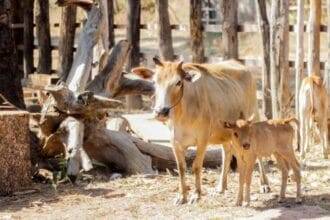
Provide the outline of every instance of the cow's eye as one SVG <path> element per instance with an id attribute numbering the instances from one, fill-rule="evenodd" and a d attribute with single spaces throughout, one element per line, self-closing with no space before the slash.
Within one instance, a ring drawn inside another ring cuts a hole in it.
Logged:
<path id="1" fill-rule="evenodd" d="M 181 86 L 182 82 L 180 79 L 176 84 L 176 86 Z"/>

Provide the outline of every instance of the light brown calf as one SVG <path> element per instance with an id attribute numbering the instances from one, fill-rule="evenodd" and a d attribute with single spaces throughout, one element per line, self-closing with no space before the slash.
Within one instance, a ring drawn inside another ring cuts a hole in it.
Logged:
<path id="1" fill-rule="evenodd" d="M 327 119 L 328 103 L 327 92 L 324 84 L 322 80 L 319 76 L 313 75 L 312 76 L 304 78 L 301 85 L 299 93 L 299 111 L 300 133 L 300 138 L 301 142 L 300 147 L 301 158 L 304 159 L 306 151 L 311 144 L 312 132 L 314 121 L 317 128 L 317 132 L 320 136 L 323 153 L 324 158 L 327 159 L 329 151 L 328 144 L 328 132 Z"/>
<path id="2" fill-rule="evenodd" d="M 257 158 L 260 157 L 266 157 L 274 155 L 277 161 L 279 167 L 282 173 L 282 181 L 279 202 L 284 201 L 289 169 L 292 168 L 295 176 L 297 187 L 296 201 L 301 203 L 301 184 L 300 165 L 295 156 L 293 146 L 293 141 L 295 139 L 295 130 L 292 126 L 293 124 L 298 125 L 298 121 L 295 119 L 287 119 L 285 120 L 272 120 L 253 123 L 250 121 L 239 120 L 234 124 L 225 123 L 225 127 L 232 129 L 233 144 L 235 149 L 236 156 L 237 156 L 239 176 L 239 191 L 236 205 L 242 205 L 243 197 L 244 184 L 246 184 L 245 195 L 245 205 L 249 205 L 250 201 L 250 187 L 253 169 Z"/>

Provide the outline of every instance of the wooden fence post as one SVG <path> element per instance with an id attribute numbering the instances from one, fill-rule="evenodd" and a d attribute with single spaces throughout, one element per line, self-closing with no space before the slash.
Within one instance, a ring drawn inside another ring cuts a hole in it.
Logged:
<path id="1" fill-rule="evenodd" d="M 192 54 L 192 62 L 201 63 L 205 61 L 204 49 L 203 38 L 203 33 L 202 12 L 202 1 L 198 0 L 190 0 L 190 29 L 191 43 L 190 43 Z"/>
<path id="2" fill-rule="evenodd" d="M 298 117 L 299 101 L 299 97 L 298 99 L 299 94 L 300 84 L 304 76 L 304 4 L 305 0 L 298 0 L 297 7 L 297 17 L 296 46 L 296 50 L 295 71 L 296 69 L 295 76 L 295 103 L 296 117 Z"/>
<path id="3" fill-rule="evenodd" d="M 58 70 L 59 76 L 60 76 L 62 81 L 65 81 L 71 68 L 73 60 L 74 54 L 74 43 L 76 27 L 76 21 L 77 7 L 74 5 L 70 5 L 63 8 L 62 9 L 62 16 L 60 25 L 60 29 L 59 52 L 59 66 Z"/>
<path id="4" fill-rule="evenodd" d="M 24 69 L 24 76 L 25 78 L 30 74 L 34 72 L 34 58 L 33 54 L 34 46 L 34 31 L 33 33 L 34 27 L 33 18 L 34 0 L 25 0 L 24 2 L 23 0 L 24 20 L 24 55 L 23 53 L 24 59 L 24 63 L 23 61 Z"/>
<path id="5" fill-rule="evenodd" d="M 279 31 L 281 27 L 279 27 L 277 23 L 280 12 L 280 2 L 278 1 L 272 1 L 271 4 L 271 16 L 270 37 L 270 62 L 271 70 L 271 90 L 272 108 L 272 112 L 273 118 L 278 118 L 279 116 L 278 89 L 280 73 L 279 70 L 279 52 L 280 42 Z"/>
<path id="6" fill-rule="evenodd" d="M 270 29 L 267 14 L 266 0 L 257 0 L 257 6 L 259 14 L 259 25 L 262 37 L 263 50 L 262 69 L 262 84 L 263 100 L 263 104 L 262 106 L 263 112 L 268 119 L 272 119 L 272 107 L 270 91 L 270 36 Z"/>
<path id="7" fill-rule="evenodd" d="M 314 74 L 320 75 L 320 24 L 322 11 L 321 8 L 321 0 L 310 0 L 310 12 L 308 34 L 309 37 L 308 42 L 308 73 L 309 75 Z"/>
<path id="8" fill-rule="evenodd" d="M 291 101 L 293 100 L 291 96 L 291 92 L 289 86 L 290 79 L 289 60 L 289 23 L 288 19 L 289 9 L 289 1 L 285 0 L 280 0 L 280 15 L 279 20 L 281 28 L 280 32 L 279 57 L 279 65 L 280 77 L 279 94 L 280 98 L 279 101 L 280 113 L 280 117 L 287 117 L 290 112 L 291 108 Z"/>
<path id="9" fill-rule="evenodd" d="M 130 45 L 131 45 L 131 49 L 128 56 L 128 60 L 126 69 L 129 71 L 134 67 L 138 66 L 140 63 L 140 45 L 139 47 L 140 41 L 140 9 L 141 11 L 140 4 L 140 0 L 128 0 L 128 6 L 127 21 L 128 21 L 126 33 L 127 39 Z M 133 96 L 127 96 L 126 98 L 128 110 L 135 109 L 141 109 L 143 104 L 141 96 L 135 96 L 137 95 Z"/>
<path id="10" fill-rule="evenodd" d="M 238 59 L 238 45 L 237 24 L 237 9 L 238 7 L 237 0 L 223 0 L 221 1 L 220 2 L 220 9 L 222 17 L 222 42 L 224 46 L 224 59 L 228 59 L 233 58 Z"/>
<path id="11" fill-rule="evenodd" d="M 328 49 L 327 54 L 326 69 L 324 73 L 324 77 L 326 81 L 326 87 L 329 94 L 330 90 L 330 0 L 327 0 L 327 15 L 328 13 L 327 20 L 327 39 Z"/>
<path id="12" fill-rule="evenodd" d="M 162 59 L 170 61 L 174 59 L 174 52 L 172 42 L 171 26 L 170 23 L 168 9 L 168 0 L 156 0 L 156 12 L 158 24 L 158 43 L 160 51 L 160 55 Z"/>
<path id="13" fill-rule="evenodd" d="M 38 73 L 49 74 L 51 73 L 51 65 L 52 61 L 51 50 L 50 26 L 49 21 L 49 0 L 36 0 L 35 8 L 36 18 L 35 16 L 36 21 L 36 25 L 38 44 L 38 52 L 39 50 L 38 59 L 38 64 L 37 71 Z"/>
<path id="14" fill-rule="evenodd" d="M 111 49 L 114 45 L 115 41 L 114 26 L 114 0 L 108 0 L 108 20 L 109 36 L 109 49 Z"/>

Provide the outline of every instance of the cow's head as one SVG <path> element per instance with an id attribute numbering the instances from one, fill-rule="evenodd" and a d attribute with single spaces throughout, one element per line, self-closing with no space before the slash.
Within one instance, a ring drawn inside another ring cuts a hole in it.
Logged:
<path id="1" fill-rule="evenodd" d="M 252 116 L 247 120 L 240 119 L 235 122 L 237 123 L 232 123 L 226 122 L 224 123 L 224 127 L 232 130 L 232 137 L 235 144 L 242 147 L 244 149 L 248 150 L 250 147 L 252 143 L 251 125 L 253 120 L 253 117 L 255 116 Z"/>
<path id="2" fill-rule="evenodd" d="M 145 79 L 149 79 L 153 81 L 155 86 L 155 103 L 154 110 L 155 118 L 161 121 L 166 121 L 169 117 L 171 109 L 173 108 L 180 102 L 183 95 L 184 83 L 189 82 L 194 82 L 199 78 L 201 74 L 196 71 L 184 71 L 182 67 L 183 63 L 182 61 L 178 62 L 164 62 L 155 57 L 153 60 L 156 66 L 155 71 L 145 67 L 139 67 L 132 69 L 132 72 L 140 77 Z"/>

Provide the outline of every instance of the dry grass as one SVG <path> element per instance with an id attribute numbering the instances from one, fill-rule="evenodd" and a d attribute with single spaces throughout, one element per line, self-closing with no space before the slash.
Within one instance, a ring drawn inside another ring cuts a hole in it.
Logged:
<path id="1" fill-rule="evenodd" d="M 220 170 L 204 170 L 203 177 L 203 185 L 204 195 L 199 204 L 176 206 L 172 203 L 178 189 L 178 178 L 165 173 L 153 178 L 146 178 L 142 176 L 132 176 L 112 181 L 108 181 L 110 173 L 97 171 L 83 175 L 78 182 L 77 186 L 61 183 L 56 191 L 48 184 L 36 184 L 37 193 L 10 197 L 0 197 L 0 218 L 11 217 L 15 219 L 40 219 L 44 218 L 51 219 L 109 219 L 116 218 L 121 219 L 134 218 L 147 219 L 182 218 L 186 219 L 215 218 L 229 218 L 253 216 L 268 209 L 284 207 L 289 211 L 303 209 L 299 212 L 302 216 L 316 218 L 330 216 L 330 160 L 324 160 L 320 158 L 321 152 L 320 147 L 314 147 L 309 155 L 306 171 L 302 171 L 303 179 L 303 191 L 304 197 L 303 206 L 294 204 L 295 183 L 290 180 L 288 185 L 287 202 L 283 204 L 277 204 L 277 197 L 280 187 L 280 175 L 278 171 L 273 165 L 269 165 L 267 174 L 271 183 L 272 192 L 268 194 L 259 194 L 258 189 L 258 172 L 254 172 L 251 207 L 247 208 L 234 206 L 238 187 L 238 177 L 236 173 L 231 173 L 229 177 L 229 191 L 222 195 L 214 195 L 214 188 L 219 177 Z M 193 176 L 189 172 L 188 177 L 189 186 L 193 189 Z M 322 208 L 322 214 L 310 211 L 318 207 Z"/>

